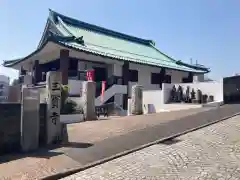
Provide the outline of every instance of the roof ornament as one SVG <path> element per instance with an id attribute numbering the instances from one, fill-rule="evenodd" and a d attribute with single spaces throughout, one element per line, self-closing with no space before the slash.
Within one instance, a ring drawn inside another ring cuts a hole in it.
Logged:
<path id="1" fill-rule="evenodd" d="M 77 43 L 84 44 L 83 36 L 79 37 L 75 37 L 74 35 L 74 39 Z"/>
<path id="2" fill-rule="evenodd" d="M 155 46 L 155 42 L 153 40 L 149 40 L 152 45 Z"/>

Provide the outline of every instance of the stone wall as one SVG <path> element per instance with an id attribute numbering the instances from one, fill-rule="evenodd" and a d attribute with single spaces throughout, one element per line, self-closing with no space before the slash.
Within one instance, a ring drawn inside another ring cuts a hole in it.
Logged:
<path id="1" fill-rule="evenodd" d="M 46 143 L 47 133 L 46 126 L 47 122 L 46 124 L 47 117 L 46 119 L 47 113 L 47 104 L 42 104 L 44 103 L 40 104 L 40 129 L 39 134 L 40 134 L 39 138 L 39 142 L 40 144 L 38 145 L 42 146 L 46 145 L 47 141 Z"/>
<path id="2" fill-rule="evenodd" d="M 15 152 L 20 150 L 20 128 L 21 108 L 21 104 L 19 103 L 3 103 L 5 104 L 0 104 L 0 112 L 1 116 L 0 123 L 0 154 L 1 154 L 9 152 Z"/>
<path id="3" fill-rule="evenodd" d="M 19 103 L 3 103 L 5 104 L 0 104 L 0 112 L 1 116 L 0 121 L 0 155 L 7 153 L 14 152 L 19 152 L 21 148 L 20 147 L 20 136 L 21 116 L 21 104 Z M 46 104 L 41 104 L 40 107 L 40 135 L 39 137 L 40 145 L 45 145 L 46 139 Z"/>

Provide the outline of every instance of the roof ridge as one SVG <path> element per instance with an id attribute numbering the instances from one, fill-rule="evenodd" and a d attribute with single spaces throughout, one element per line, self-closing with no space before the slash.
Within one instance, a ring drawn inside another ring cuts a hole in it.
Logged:
<path id="1" fill-rule="evenodd" d="M 172 61 L 176 62 L 178 61 L 164 53 L 158 49 L 155 45 L 151 44 L 152 48 L 153 48 L 160 53 L 165 56 L 172 60 Z"/>
<path id="2" fill-rule="evenodd" d="M 50 9 L 49 10 L 49 15 L 51 19 L 55 22 L 59 21 L 58 20 L 57 17 L 60 17 L 62 20 L 63 21 L 76 26 L 80 26 L 87 29 L 92 29 L 90 30 L 105 34 L 111 36 L 117 37 L 123 39 L 146 45 L 150 45 L 154 42 L 151 40 L 149 40 L 141 38 L 126 34 L 115 31 L 99 26 L 82 21 L 81 21 L 77 19 L 66 16 Z"/>

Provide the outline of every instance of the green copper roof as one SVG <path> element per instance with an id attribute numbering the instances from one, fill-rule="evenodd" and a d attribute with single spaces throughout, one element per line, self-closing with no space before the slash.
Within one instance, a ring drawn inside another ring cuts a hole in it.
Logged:
<path id="1" fill-rule="evenodd" d="M 60 14 L 50 10 L 49 19 L 57 29 L 59 35 L 52 35 L 53 38 L 47 38 L 50 40 L 67 47 L 100 55 L 120 60 L 133 62 L 150 65 L 164 67 L 179 70 L 193 72 L 204 73 L 208 71 L 208 69 L 204 67 L 200 67 L 189 65 L 180 61 L 177 61 L 158 50 L 155 46 L 153 41 L 139 38 L 131 36 L 110 30 L 97 26 L 86 23 Z"/>

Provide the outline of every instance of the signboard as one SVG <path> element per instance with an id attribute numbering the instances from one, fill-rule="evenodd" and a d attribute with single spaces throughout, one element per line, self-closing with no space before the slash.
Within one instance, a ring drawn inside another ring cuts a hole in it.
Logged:
<path id="1" fill-rule="evenodd" d="M 95 77 L 94 78 L 95 71 L 93 68 L 92 70 L 88 70 L 87 73 L 87 80 L 90 81 L 94 81 Z"/>

